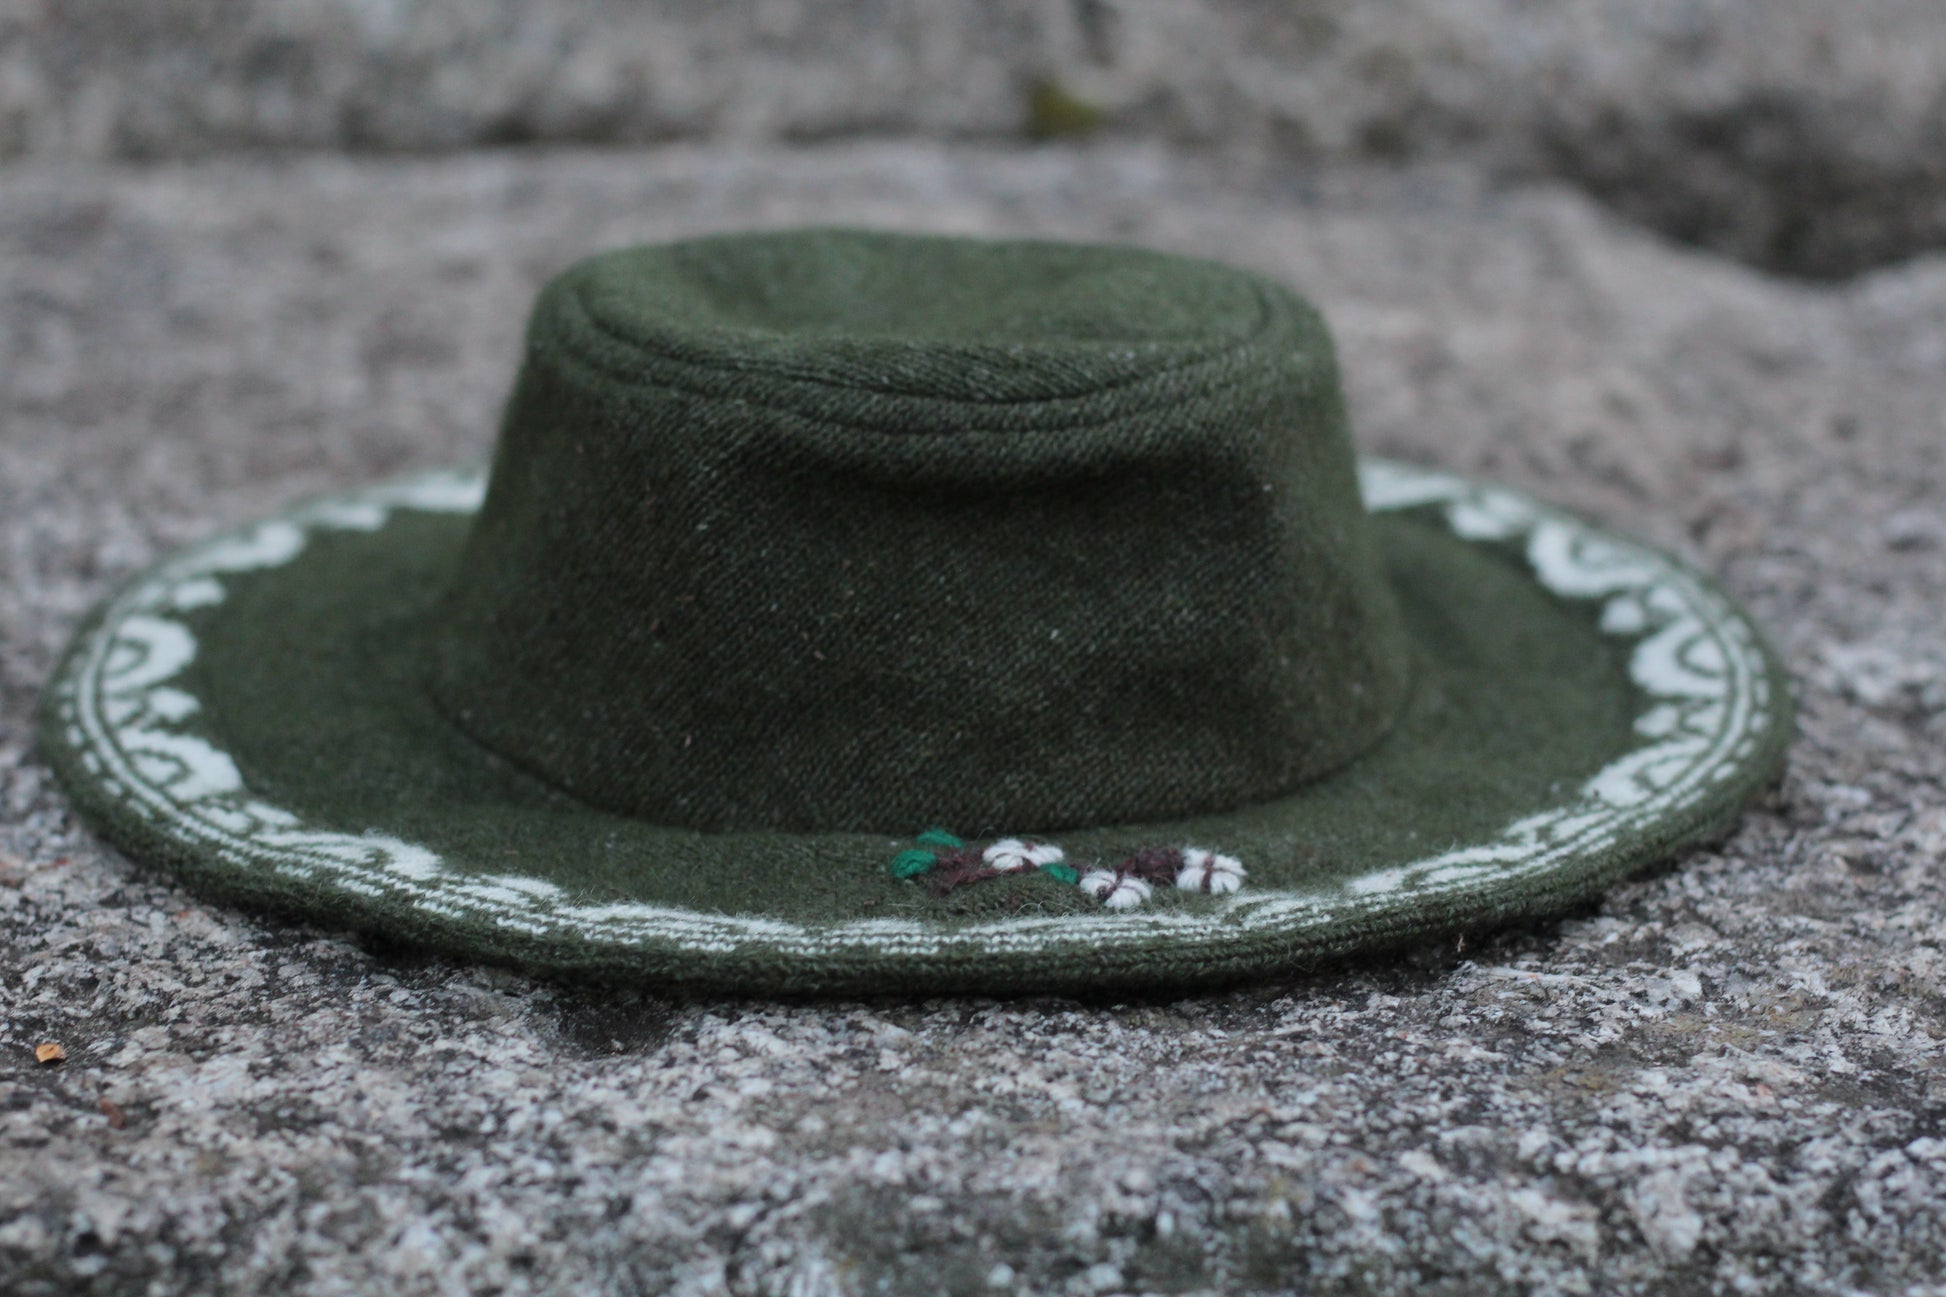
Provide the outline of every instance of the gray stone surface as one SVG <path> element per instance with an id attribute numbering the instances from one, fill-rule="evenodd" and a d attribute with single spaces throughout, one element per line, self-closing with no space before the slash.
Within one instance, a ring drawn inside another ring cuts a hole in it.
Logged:
<path id="1" fill-rule="evenodd" d="M 0 1292 L 65 1293 L 1257 1292 L 1374 1293 L 1946 1293 L 1946 876 L 1946 258 L 1816 289 L 1659 244 L 1558 186 L 1492 192 L 1460 173 L 1326 171 L 1272 184 L 1146 150 L 1000 152 L 881 145 L 793 155 L 700 151 L 152 168 L 19 164 L 0 172 Z M 796 218 L 1127 238 L 1235 259 L 1290 278 L 1320 300 L 1340 333 L 1360 436 L 1368 448 L 1503 478 L 1686 554 L 1716 572 L 1771 626 L 1803 688 L 1803 729 L 1786 782 L 1731 838 L 1560 922 L 1192 998 L 845 1003 L 671 1002 L 646 989 L 536 982 L 214 908 L 103 850 L 72 824 L 33 749 L 30 710 L 55 651 L 92 600 L 168 547 L 306 492 L 485 451 L 534 285 L 579 253 L 628 239 Z M 53 1040 L 68 1061 L 37 1065 L 32 1047 Z"/>
<path id="2" fill-rule="evenodd" d="M 893 135 L 997 140 L 1094 118 L 1111 135 L 1261 155 L 1269 160 L 1462 158 L 1505 174 L 1567 177 L 1653 227 L 1757 263 L 1815 275 L 1836 275 L 1946 243 L 1946 16 L 1934 0 L 1344 0 L 769 0 L 734 5 L 692 0 L 391 0 L 0 0 L 0 157 L 164 157 L 264 147 L 421 151 L 517 142 L 798 141 Z"/>

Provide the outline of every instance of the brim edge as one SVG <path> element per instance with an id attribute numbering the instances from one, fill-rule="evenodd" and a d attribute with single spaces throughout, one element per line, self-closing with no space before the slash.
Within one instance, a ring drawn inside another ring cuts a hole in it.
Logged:
<path id="1" fill-rule="evenodd" d="M 1771 642 L 1709 575 L 1665 553 L 1661 559 L 1704 587 L 1748 627 L 1763 658 L 1774 703 L 1755 749 L 1709 801 L 1677 812 L 1612 856 L 1593 855 L 1544 875 L 1479 887 L 1431 916 L 1384 914 L 1342 926 L 1314 939 L 1285 933 L 1252 934 L 1210 958 L 1210 946 L 1183 944 L 1195 960 L 1157 959 L 1149 942 L 1120 960 L 1113 947 L 1097 947 L 1096 958 L 1051 959 L 1029 955 L 974 967 L 950 960 L 933 976 L 900 974 L 908 993 L 1062 993 L 1208 987 L 1305 971 L 1354 954 L 1375 953 L 1427 939 L 1510 927 L 1561 914 L 1596 898 L 1618 882 L 1732 830 L 1752 801 L 1782 777 L 1795 727 L 1791 680 Z M 582 941 L 568 945 L 508 928 L 423 915 L 408 919 L 397 908 L 346 892 L 321 896 L 316 886 L 199 857 L 142 815 L 131 815 L 89 766 L 86 752 L 70 741 L 59 694 L 73 686 L 78 659 L 117 605 L 117 597 L 166 565 L 165 561 L 133 576 L 82 619 L 40 697 L 38 747 L 85 824 L 144 869 L 160 866 L 200 896 L 268 916 L 298 919 L 328 931 L 417 946 L 452 957 L 556 974 L 649 980 L 674 992 L 824 995 L 883 993 L 888 976 L 882 961 L 835 953 L 815 961 L 776 962 L 729 957 L 694 966 L 680 952 Z"/>

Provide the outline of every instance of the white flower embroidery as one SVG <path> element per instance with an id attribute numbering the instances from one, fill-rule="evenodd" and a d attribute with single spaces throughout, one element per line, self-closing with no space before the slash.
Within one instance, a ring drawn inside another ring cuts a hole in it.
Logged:
<path id="1" fill-rule="evenodd" d="M 1186 848 L 1183 852 L 1183 864 L 1176 877 L 1176 887 L 1182 890 L 1219 894 L 1226 894 L 1238 890 L 1247 871 L 1238 859 L 1199 848 Z"/>
<path id="2" fill-rule="evenodd" d="M 1030 842 L 1015 838 L 1007 838 L 993 843 L 983 851 L 983 860 L 989 867 L 1005 872 L 1012 872 L 1061 863 L 1064 859 L 1064 852 L 1056 845 Z"/>
<path id="3" fill-rule="evenodd" d="M 1140 905 L 1149 900 L 1152 893 L 1151 885 L 1140 879 L 1108 869 L 1094 869 L 1080 879 L 1079 885 L 1083 890 L 1103 903 L 1109 909 L 1126 909 Z"/>

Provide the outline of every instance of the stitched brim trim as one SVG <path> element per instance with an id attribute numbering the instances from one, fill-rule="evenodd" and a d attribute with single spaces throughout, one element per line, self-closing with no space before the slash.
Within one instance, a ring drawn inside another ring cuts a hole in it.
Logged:
<path id="1" fill-rule="evenodd" d="M 1350 770 L 1306 803 L 1061 837 L 1072 859 L 1153 845 L 1198 843 L 1245 859 L 1251 886 L 1162 908 L 1078 912 L 1030 903 L 975 914 L 916 910 L 884 864 L 904 842 L 858 834 L 760 844 L 754 835 L 673 834 L 622 864 L 648 881 L 633 894 L 589 872 L 587 825 L 613 818 L 531 790 L 501 806 L 507 848 L 474 833 L 459 850 L 408 830 L 425 819 L 400 789 L 377 779 L 364 803 L 333 802 L 321 813 L 305 782 L 328 783 L 337 773 L 272 762 L 227 725 L 218 640 L 250 582 L 296 600 L 307 553 L 344 541 L 404 547 L 462 529 L 482 494 L 478 470 L 428 473 L 322 499 L 186 550 L 143 574 L 96 612 L 61 665 L 46 697 L 42 746 L 85 817 L 132 857 L 164 866 L 211 896 L 454 953 L 538 969 L 626 975 L 695 987 L 756 992 L 1043 991 L 1204 983 L 1284 972 L 1344 953 L 1558 912 L 1726 825 L 1778 772 L 1790 731 L 1790 703 L 1781 670 L 1750 621 L 1705 579 L 1681 564 L 1505 489 L 1374 459 L 1361 466 L 1367 506 L 1454 548 L 1493 551 L 1559 610 L 1559 635 L 1599 638 L 1609 663 L 1579 688 L 1591 714 L 1620 718 L 1594 764 L 1565 742 L 1559 781 L 1510 783 L 1486 825 L 1429 810 L 1403 851 L 1401 829 L 1360 859 L 1356 833 L 1325 867 L 1300 870 L 1270 845 L 1305 841 L 1303 817 L 1348 816 L 1375 793 Z M 768 850 L 829 876 L 795 914 L 787 890 L 766 898 L 759 873 L 743 890 L 697 891 L 697 872 Z M 401 721 L 398 733 L 376 737 L 433 761 L 456 738 Z M 543 848 L 551 824 L 576 859 Z M 301 731 L 308 718 L 297 710 L 278 722 Z M 497 784 L 470 794 L 491 803 Z"/>

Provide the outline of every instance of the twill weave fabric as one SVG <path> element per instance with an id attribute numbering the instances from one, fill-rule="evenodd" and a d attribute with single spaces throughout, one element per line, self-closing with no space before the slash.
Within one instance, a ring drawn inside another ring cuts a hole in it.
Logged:
<path id="1" fill-rule="evenodd" d="M 1760 632 L 1723 592 L 1687 565 L 1501 487 L 1355 454 L 1331 341 L 1319 313 L 1283 284 L 1212 262 L 1130 248 L 819 229 L 728 235 L 606 253 L 571 267 L 539 295 L 492 459 L 335 492 L 191 546 L 136 577 L 82 625 L 45 693 L 41 745 L 81 813 L 120 848 L 215 898 L 472 958 L 735 993 L 1032 992 L 1197 985 L 1288 973 L 1339 955 L 1553 914 L 1732 825 L 1781 768 L 1792 728 L 1789 685 Z"/>

